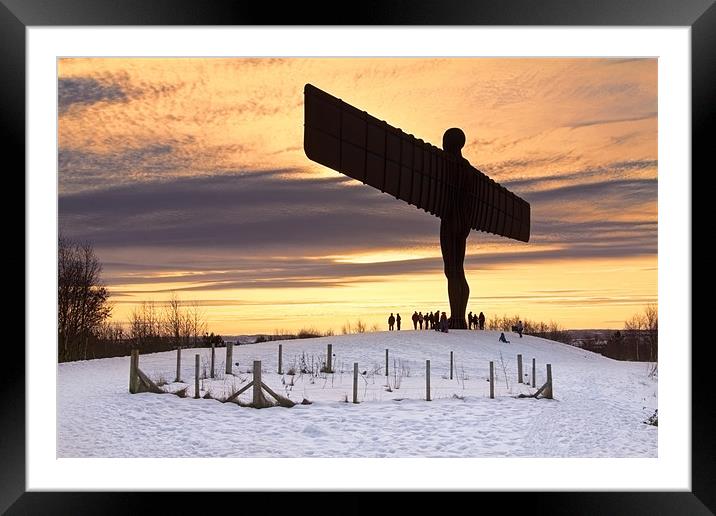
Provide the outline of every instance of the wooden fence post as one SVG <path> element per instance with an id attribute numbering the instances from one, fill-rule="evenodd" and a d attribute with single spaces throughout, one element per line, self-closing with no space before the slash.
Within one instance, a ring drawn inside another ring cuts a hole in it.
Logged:
<path id="1" fill-rule="evenodd" d="M 387 348 L 385 351 L 385 376 L 388 377 L 389 375 L 389 351 Z"/>
<path id="2" fill-rule="evenodd" d="M 490 398 L 494 400 L 494 362 L 490 360 L 489 364 L 490 386 Z"/>
<path id="3" fill-rule="evenodd" d="M 138 388 L 137 381 L 138 376 L 137 372 L 138 366 L 138 356 L 139 352 L 136 348 L 131 350 L 130 361 L 129 388 L 129 392 L 133 394 L 137 392 Z"/>
<path id="4" fill-rule="evenodd" d="M 253 403 L 256 408 L 259 408 L 263 403 L 263 397 L 261 391 L 261 361 L 255 360 L 253 363 Z"/>
<path id="5" fill-rule="evenodd" d="M 532 360 L 532 372 L 531 385 L 534 389 L 536 386 L 536 377 L 535 379 L 536 373 L 536 360 L 534 357 Z"/>
<path id="6" fill-rule="evenodd" d="M 551 364 L 547 364 L 546 366 L 547 370 L 547 387 L 544 392 L 543 396 L 546 398 L 551 399 L 553 398 L 552 377 L 552 373 Z"/>
<path id="7" fill-rule="evenodd" d="M 216 344 L 212 343 L 211 352 L 211 363 L 210 376 L 212 379 L 215 378 L 215 345 Z"/>
<path id="8" fill-rule="evenodd" d="M 279 344 L 278 351 L 278 374 L 283 374 L 282 369 L 282 344 Z"/>
<path id="9" fill-rule="evenodd" d="M 450 378 L 452 381 L 453 377 L 453 351 L 450 351 Z"/>
<path id="10" fill-rule="evenodd" d="M 427 401 L 431 401 L 430 382 L 430 360 L 426 360 L 426 399 Z"/>
<path id="11" fill-rule="evenodd" d="M 332 344 L 327 344 L 327 353 L 326 368 L 326 372 L 329 373 L 333 372 L 332 361 Z"/>
<path id="12" fill-rule="evenodd" d="M 232 374 L 232 367 L 233 343 L 227 341 L 226 346 L 226 374 Z"/>
<path id="13" fill-rule="evenodd" d="M 177 347 L 176 371 L 176 375 L 175 382 L 181 382 L 181 347 Z"/>
<path id="14" fill-rule="evenodd" d="M 358 403 L 358 363 L 356 362 L 354 363 L 353 380 L 353 403 L 356 404 Z"/>
<path id="15" fill-rule="evenodd" d="M 518 373 L 518 383 L 523 383 L 523 374 L 522 359 L 522 355 L 518 353 L 517 357 Z"/>
<path id="16" fill-rule="evenodd" d="M 199 380 L 200 360 L 200 356 L 199 354 L 195 354 L 195 396 L 194 396 L 197 400 L 200 396 L 200 384 Z"/>

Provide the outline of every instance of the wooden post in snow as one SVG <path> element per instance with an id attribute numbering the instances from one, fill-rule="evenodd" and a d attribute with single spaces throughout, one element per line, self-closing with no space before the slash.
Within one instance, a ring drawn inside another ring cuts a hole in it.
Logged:
<path id="1" fill-rule="evenodd" d="M 329 373 L 333 372 L 332 361 L 332 344 L 327 344 L 327 353 L 326 368 L 326 372 Z"/>
<path id="2" fill-rule="evenodd" d="M 450 351 L 450 378 L 452 381 L 453 377 L 453 362 L 454 364 L 453 357 L 453 351 Z"/>
<path id="3" fill-rule="evenodd" d="M 532 360 L 532 372 L 531 385 L 534 389 L 536 386 L 536 360 L 534 357 Z"/>
<path id="4" fill-rule="evenodd" d="M 388 377 L 389 375 L 389 351 L 387 348 L 385 351 L 385 376 Z"/>
<path id="5" fill-rule="evenodd" d="M 283 374 L 282 369 L 282 344 L 279 344 L 278 351 L 278 374 Z"/>
<path id="6" fill-rule="evenodd" d="M 131 350 L 130 363 L 129 386 L 129 392 L 133 394 L 137 393 L 138 389 L 138 372 L 137 374 L 138 367 L 138 363 L 139 351 L 136 349 Z"/>
<path id="7" fill-rule="evenodd" d="M 215 345 L 216 344 L 212 343 L 211 352 L 211 363 L 210 376 L 212 379 L 215 378 Z"/>
<path id="8" fill-rule="evenodd" d="M 175 383 L 176 382 L 181 382 L 181 347 L 177 347 L 176 371 Z"/>
<path id="9" fill-rule="evenodd" d="M 427 401 L 431 401 L 430 377 L 430 360 L 426 360 L 426 399 Z"/>
<path id="10" fill-rule="evenodd" d="M 489 373 L 490 393 L 490 398 L 494 400 L 494 362 L 490 360 L 489 365 Z"/>
<path id="11" fill-rule="evenodd" d="M 358 363 L 356 362 L 354 363 L 353 380 L 353 403 L 356 404 L 358 403 Z"/>
<path id="12" fill-rule="evenodd" d="M 517 357 L 518 373 L 518 383 L 523 383 L 523 374 L 522 359 L 522 355 L 518 353 Z"/>
<path id="13" fill-rule="evenodd" d="M 255 360 L 253 363 L 253 403 L 255 408 L 260 408 L 263 403 L 263 396 L 261 390 L 261 361 Z"/>
<path id="14" fill-rule="evenodd" d="M 546 398 L 551 399 L 553 398 L 552 377 L 552 373 L 551 364 L 547 364 L 546 366 L 547 370 L 547 387 L 542 395 Z"/>
<path id="15" fill-rule="evenodd" d="M 200 396 L 200 384 L 199 380 L 200 360 L 200 356 L 199 354 L 195 354 L 195 396 L 194 396 L 197 400 Z"/>
<path id="16" fill-rule="evenodd" d="M 233 343 L 227 341 L 226 346 L 226 374 L 232 374 L 232 368 L 233 362 L 232 364 L 233 356 L 232 358 L 233 352 Z"/>

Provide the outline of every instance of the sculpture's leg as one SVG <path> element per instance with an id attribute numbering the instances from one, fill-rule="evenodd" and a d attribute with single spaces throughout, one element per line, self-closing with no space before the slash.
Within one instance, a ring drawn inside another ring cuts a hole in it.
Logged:
<path id="1" fill-rule="evenodd" d="M 464 271 L 464 259 L 466 247 L 466 240 L 470 230 L 461 230 L 442 218 L 440 230 L 440 240 L 445 273 L 448 283 L 448 291 L 450 307 L 450 328 L 457 329 L 467 329 L 465 316 L 469 295 L 469 288 Z"/>

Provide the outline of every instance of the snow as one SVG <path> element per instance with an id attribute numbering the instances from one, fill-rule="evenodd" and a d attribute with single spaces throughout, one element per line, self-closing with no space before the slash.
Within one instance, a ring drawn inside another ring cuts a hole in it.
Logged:
<path id="1" fill-rule="evenodd" d="M 539 338 L 506 333 L 510 343 L 498 343 L 499 332 L 454 330 L 447 334 L 430 331 L 383 332 L 283 341 L 283 373 L 293 366 L 299 369 L 301 357 L 316 370 L 325 358 L 327 343 L 333 344 L 335 374 L 299 374 L 293 376 L 277 374 L 278 341 L 237 346 L 233 348 L 234 375 L 224 375 L 225 348 L 216 348 L 216 378 L 201 380 L 201 393 L 221 399 L 251 380 L 252 360 L 262 360 L 262 379 L 271 389 L 299 403 L 305 398 L 313 403 L 289 408 L 275 407 L 259 410 L 213 399 L 194 399 L 194 354 L 201 354 L 202 370 L 208 373 L 211 349 L 187 349 L 182 352 L 182 384 L 175 383 L 176 351 L 142 355 L 139 367 L 155 381 L 164 378 L 170 391 L 189 385 L 186 399 L 169 394 L 128 394 L 129 356 L 58 364 L 58 457 L 657 457 L 657 428 L 644 423 L 657 407 L 657 381 L 648 376 L 649 363 L 617 361 L 571 346 Z M 536 387 L 546 382 L 546 363 L 552 364 L 554 399 L 517 398 L 517 394 L 535 392 L 528 384 L 517 383 L 517 354 L 522 354 L 526 383 L 530 381 L 532 357 L 536 358 Z M 359 405 L 352 402 L 353 364 L 359 362 Z M 425 400 L 425 359 L 431 359 L 431 402 Z M 489 361 L 495 366 L 495 399 L 489 399 Z M 390 350 L 388 390 L 384 373 L 386 347 Z M 449 377 L 450 350 L 454 352 L 455 369 L 452 381 Z M 251 402 L 251 388 L 239 397 L 242 402 Z"/>

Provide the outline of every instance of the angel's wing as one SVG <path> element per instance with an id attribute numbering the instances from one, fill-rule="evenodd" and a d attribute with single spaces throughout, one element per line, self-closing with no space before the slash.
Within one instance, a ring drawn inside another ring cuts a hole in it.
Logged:
<path id="1" fill-rule="evenodd" d="M 471 228 L 527 242 L 530 234 L 530 207 L 528 203 L 471 166 L 467 162 L 382 121 L 307 83 L 304 90 L 305 100 L 304 150 L 308 158 L 389 194 L 438 217 L 443 217 L 458 190 L 469 199 L 466 215 Z M 468 166 L 471 171 L 466 182 L 458 186 L 456 168 Z"/>

